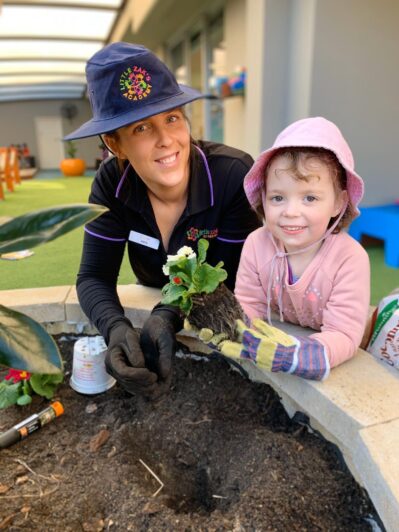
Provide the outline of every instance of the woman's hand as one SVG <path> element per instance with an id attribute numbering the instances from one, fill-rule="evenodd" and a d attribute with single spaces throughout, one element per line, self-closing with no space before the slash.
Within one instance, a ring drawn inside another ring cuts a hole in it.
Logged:
<path id="1" fill-rule="evenodd" d="M 151 371 L 157 374 L 160 382 L 164 382 L 168 388 L 170 385 L 172 374 L 173 358 L 176 351 L 176 333 L 182 328 L 183 322 L 182 314 L 178 308 L 170 305 L 163 305 L 159 304 L 153 310 L 150 316 L 146 321 L 143 327 L 140 338 L 140 346 L 144 355 L 147 368 Z"/>
<path id="2" fill-rule="evenodd" d="M 111 330 L 109 337 L 108 348 L 105 360 L 105 365 L 107 372 L 111 375 L 130 393 L 138 393 L 149 398 L 154 398 L 160 395 L 157 375 L 146 368 L 144 357 L 139 344 L 139 334 L 133 327 L 125 322 L 121 321 L 116 324 Z"/>

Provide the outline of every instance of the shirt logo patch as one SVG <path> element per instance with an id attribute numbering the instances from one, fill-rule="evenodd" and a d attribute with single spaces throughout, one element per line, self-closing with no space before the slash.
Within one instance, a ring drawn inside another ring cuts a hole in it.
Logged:
<path id="1" fill-rule="evenodd" d="M 123 97 L 133 101 L 145 99 L 151 92 L 152 87 L 151 83 L 151 76 L 145 68 L 137 66 L 128 67 L 122 74 L 119 81 L 120 90 Z"/>
<path id="2" fill-rule="evenodd" d="M 200 229 L 193 227 L 191 227 L 191 228 L 187 230 L 186 235 L 188 240 L 195 241 L 201 239 L 199 238 L 204 238 L 209 239 L 216 238 L 218 235 L 218 230 L 217 228 L 213 229 Z"/>

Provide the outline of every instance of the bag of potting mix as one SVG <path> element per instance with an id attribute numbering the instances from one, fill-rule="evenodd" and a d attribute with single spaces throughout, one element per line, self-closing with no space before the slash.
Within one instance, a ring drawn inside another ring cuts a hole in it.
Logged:
<path id="1" fill-rule="evenodd" d="M 373 314 L 372 333 L 370 340 L 366 350 L 379 359 L 384 361 L 393 367 L 399 370 L 399 287 L 390 294 L 382 299 Z"/>

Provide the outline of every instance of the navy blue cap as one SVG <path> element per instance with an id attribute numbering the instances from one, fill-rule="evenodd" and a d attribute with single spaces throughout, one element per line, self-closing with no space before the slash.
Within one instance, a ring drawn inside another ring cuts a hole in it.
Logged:
<path id="1" fill-rule="evenodd" d="M 98 51 L 86 64 L 86 74 L 90 103 L 92 108 L 93 118 L 65 137 L 64 141 L 88 137 L 106 133 L 157 114 L 182 106 L 197 99 L 205 97 L 202 93 L 190 87 L 178 84 L 173 74 L 161 60 L 153 53 L 143 46 L 124 42 L 115 42 Z"/>

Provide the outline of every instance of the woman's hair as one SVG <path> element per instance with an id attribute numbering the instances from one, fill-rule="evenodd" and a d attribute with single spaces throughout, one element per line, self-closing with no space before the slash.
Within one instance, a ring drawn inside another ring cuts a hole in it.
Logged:
<path id="1" fill-rule="evenodd" d="M 301 173 L 299 169 L 299 163 L 302 163 L 306 168 L 306 163 L 311 159 L 315 158 L 321 160 L 328 168 L 333 181 L 334 189 L 337 194 L 342 191 L 347 189 L 347 175 L 345 170 L 334 153 L 328 150 L 322 148 L 302 147 L 291 147 L 289 148 L 281 148 L 276 151 L 269 160 L 265 168 L 265 179 L 264 183 L 267 190 L 267 175 L 271 166 L 273 161 L 278 157 L 282 156 L 287 160 L 288 164 L 286 170 L 291 173 L 294 179 L 308 181 L 310 175 Z M 351 203 L 349 196 L 348 203 L 345 212 L 333 233 L 337 233 L 343 228 L 349 225 L 352 220 L 355 216 L 355 210 Z M 262 221 L 265 219 L 265 214 L 262 200 L 262 196 L 260 193 L 258 200 L 254 206 L 255 211 Z M 337 217 L 333 217 L 330 221 L 328 227 L 332 226 Z"/>

